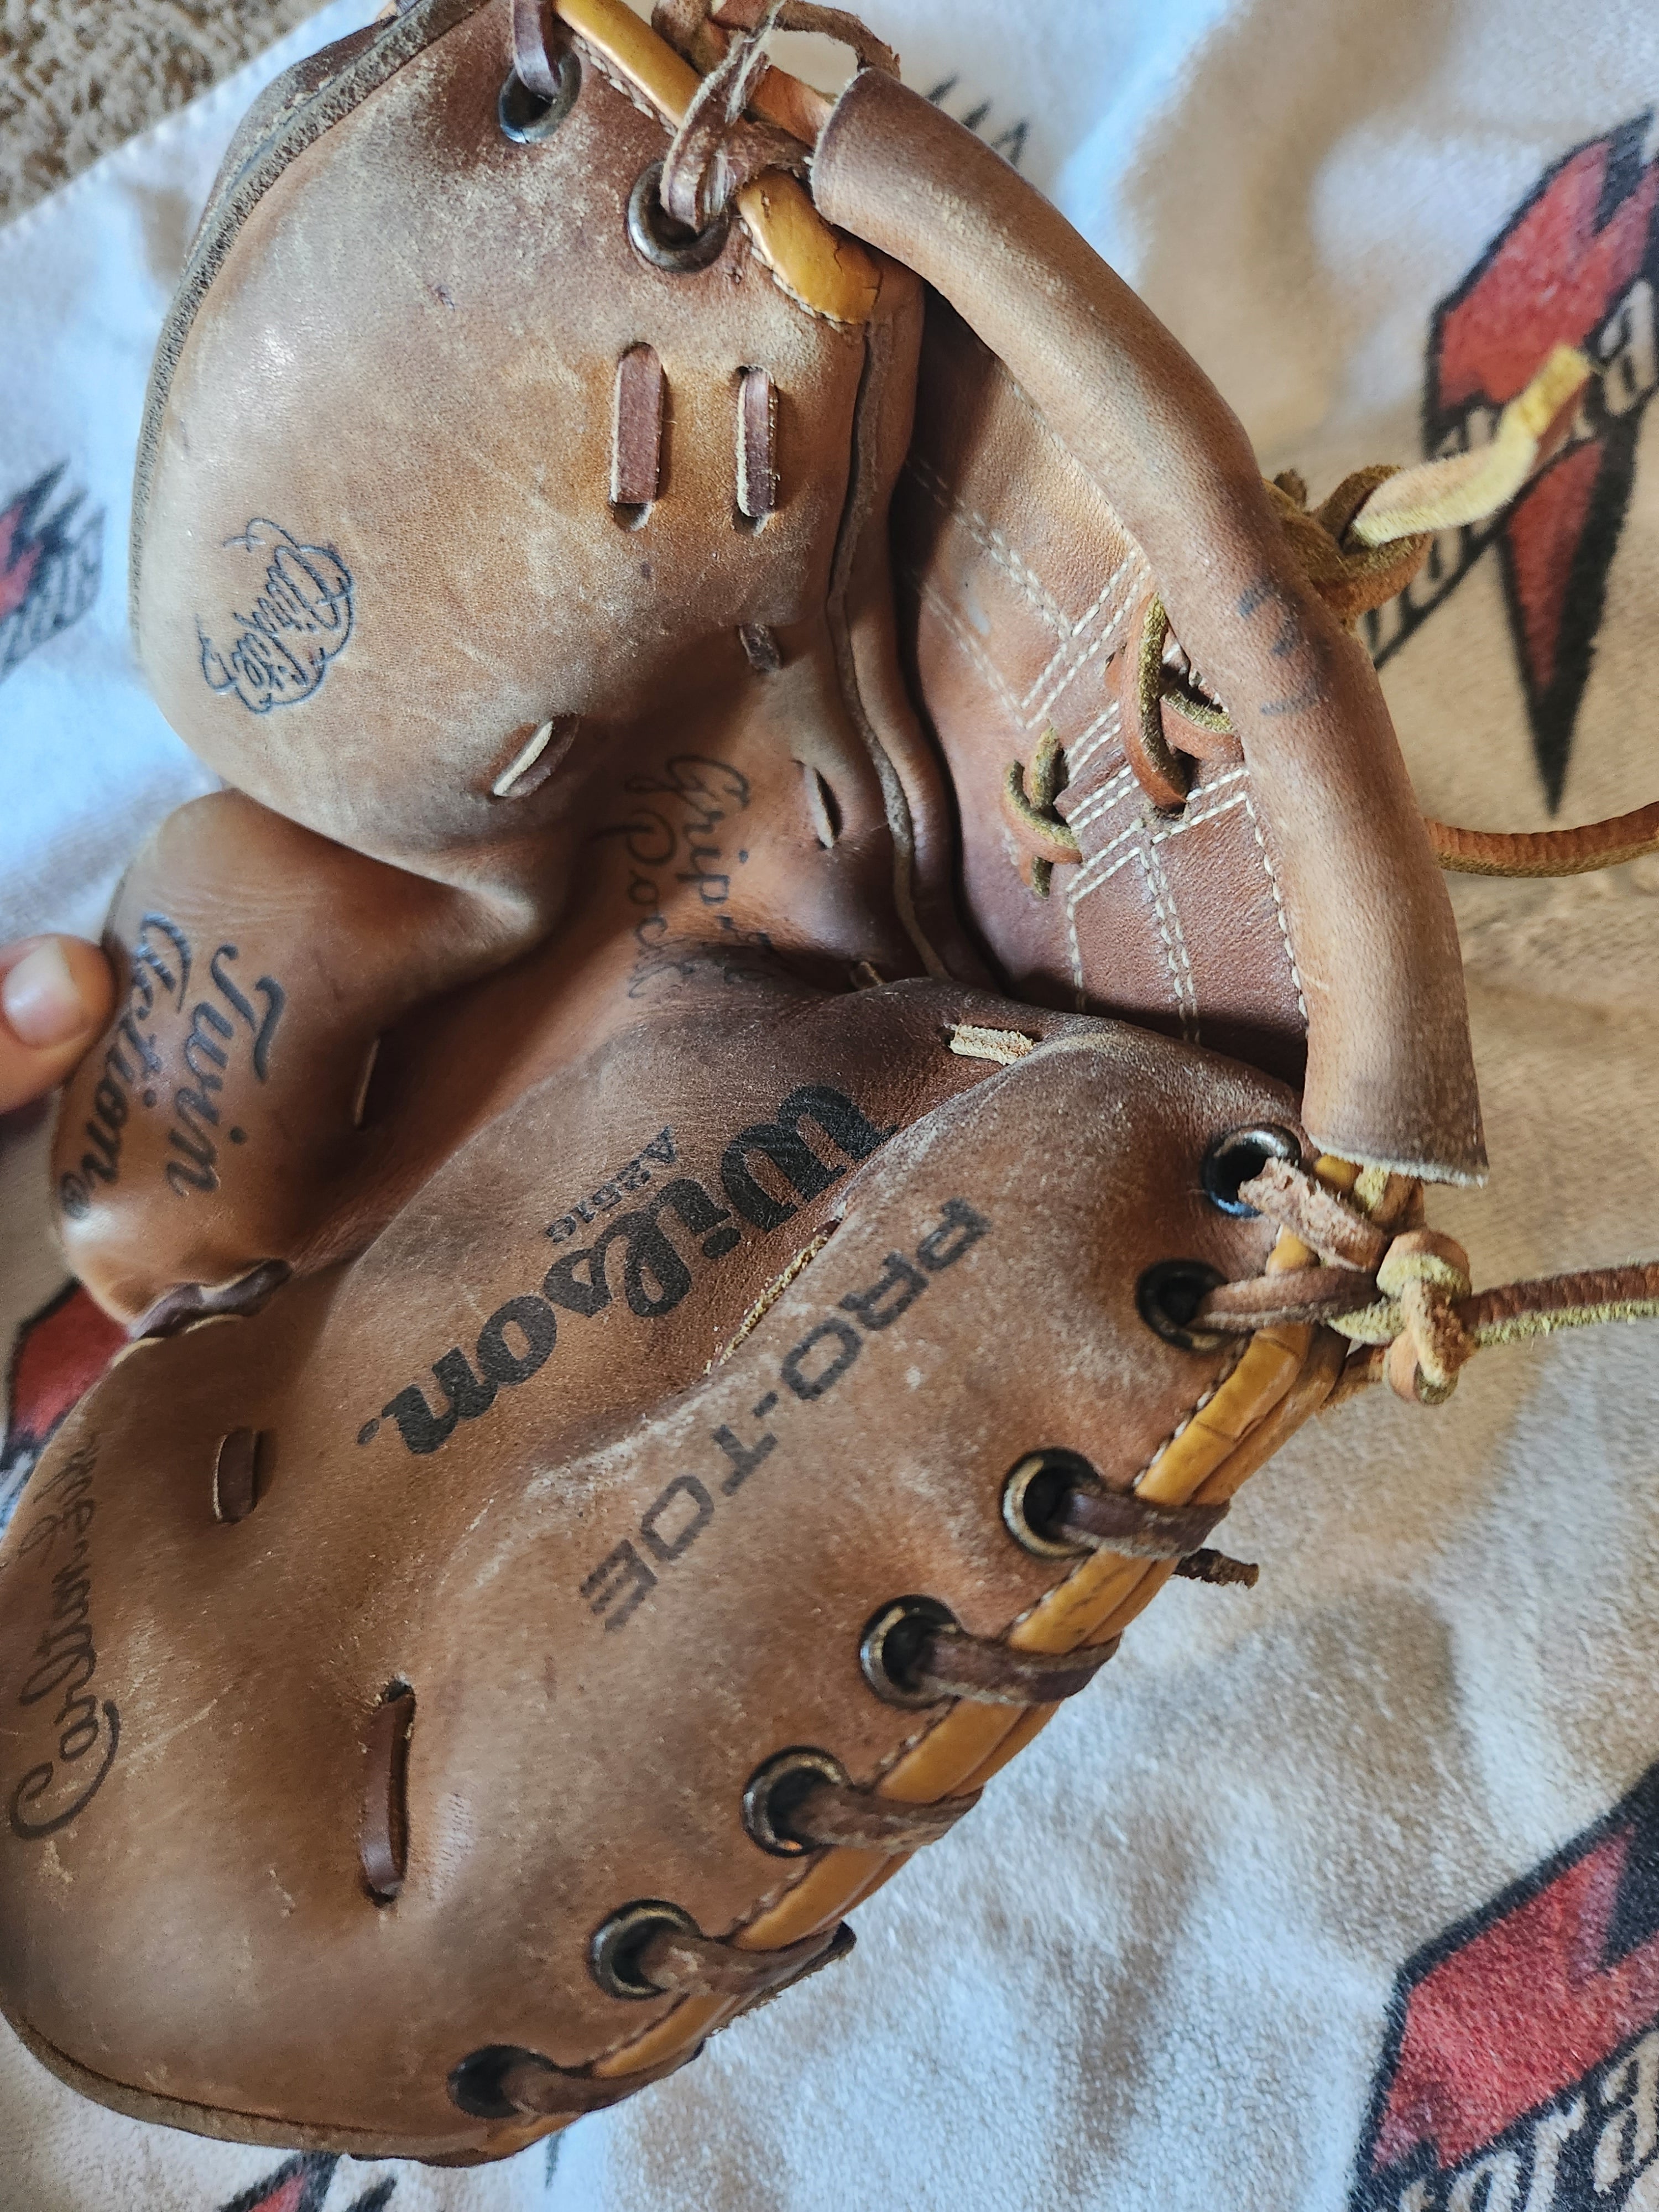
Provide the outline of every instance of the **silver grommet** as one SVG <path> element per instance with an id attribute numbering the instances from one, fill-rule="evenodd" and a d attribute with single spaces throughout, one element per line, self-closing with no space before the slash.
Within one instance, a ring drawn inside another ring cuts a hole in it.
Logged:
<path id="1" fill-rule="evenodd" d="M 730 228 L 730 211 L 722 211 L 701 232 L 692 232 L 672 219 L 662 206 L 659 193 L 662 164 L 657 161 L 642 172 L 630 193 L 626 214 L 629 240 L 641 257 L 653 265 L 672 273 L 690 273 L 710 265 L 723 250 Z"/>
<path id="2" fill-rule="evenodd" d="M 497 105 L 498 123 L 503 136 L 517 144 L 538 143 L 550 137 L 572 110 L 580 88 L 580 65 L 574 52 L 567 46 L 554 59 L 556 90 L 550 101 L 532 91 L 513 70 L 502 85 Z"/>
<path id="3" fill-rule="evenodd" d="M 663 1929 L 696 1936 L 701 1932 L 693 1918 L 681 1908 L 663 1899 L 643 1899 L 629 1904 L 609 1917 L 594 1933 L 589 1946 L 589 1969 L 599 1987 L 612 1996 L 638 2001 L 659 1997 L 665 1993 L 643 1978 L 637 1971 L 637 1955 L 652 1936 Z"/>
<path id="4" fill-rule="evenodd" d="M 946 1701 L 944 1694 L 933 1689 L 907 1687 L 907 1678 L 926 1641 L 936 1630 L 955 1626 L 954 1618 L 946 1607 L 931 1597 L 913 1595 L 889 1602 L 870 1620 L 860 1639 L 858 1657 L 867 1684 L 885 1703 L 921 1710 Z"/>
<path id="5" fill-rule="evenodd" d="M 788 1824 L 791 1813 L 812 1788 L 825 1781 L 845 1788 L 849 1781 L 844 1767 L 829 1753 L 809 1747 L 797 1747 L 781 1753 L 760 1767 L 747 1784 L 742 1802 L 743 1823 L 750 1838 L 764 1850 L 783 1857 L 801 1856 L 819 1847 L 792 1835 Z"/>
<path id="6" fill-rule="evenodd" d="M 1240 1186 L 1259 1174 L 1271 1158 L 1299 1166 L 1302 1155 L 1299 1141 L 1291 1131 L 1277 1125 L 1259 1125 L 1230 1130 L 1216 1139 L 1206 1151 L 1200 1169 L 1200 1184 L 1207 1199 L 1223 1212 L 1238 1218 L 1257 1218 L 1258 1210 L 1240 1199 Z"/>
<path id="7" fill-rule="evenodd" d="M 1098 1485 L 1097 1472 L 1082 1455 L 1063 1449 L 1048 1449 L 1027 1455 L 1018 1463 L 1005 1482 L 1001 1502 L 1002 1519 L 1010 1534 L 1024 1549 L 1036 1558 L 1055 1559 L 1076 1557 L 1094 1548 L 1083 1540 L 1046 1534 L 1063 1492 L 1069 1488 Z"/>

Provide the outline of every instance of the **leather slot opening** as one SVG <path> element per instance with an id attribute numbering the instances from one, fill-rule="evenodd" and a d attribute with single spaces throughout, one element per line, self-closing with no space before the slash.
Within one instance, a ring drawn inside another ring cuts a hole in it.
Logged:
<path id="1" fill-rule="evenodd" d="M 216 1521 L 226 1524 L 237 1523 L 253 1511 L 263 1492 L 262 1432 L 245 1428 L 231 1431 L 222 1437 L 216 1456 L 212 1492 L 212 1509 Z"/>
<path id="2" fill-rule="evenodd" d="M 740 373 L 738 393 L 736 434 L 737 489 L 735 523 L 752 534 L 762 529 L 778 505 L 778 480 L 775 459 L 776 390 L 767 370 L 750 367 Z"/>
<path id="3" fill-rule="evenodd" d="M 832 787 L 815 768 L 803 763 L 803 776 L 807 813 L 819 845 L 827 850 L 834 847 L 841 837 L 842 823 L 840 805 Z"/>
<path id="4" fill-rule="evenodd" d="M 659 490 L 665 385 L 660 362 L 653 347 L 641 343 L 629 349 L 617 363 L 613 397 L 613 433 L 610 498 L 613 514 L 621 526 L 632 530 L 642 526 Z"/>
<path id="5" fill-rule="evenodd" d="M 360 1833 L 360 1862 L 367 1890 L 376 1904 L 388 1905 L 398 1896 L 404 1881 L 408 1850 L 407 1760 L 416 1709 L 415 1693 L 408 1683 L 396 1680 L 386 1686 L 371 1717 L 367 1741 L 363 1808 Z"/>
<path id="6" fill-rule="evenodd" d="M 367 1121 L 371 1087 L 380 1050 L 381 1038 L 377 1035 L 368 1047 L 360 1074 L 351 1111 L 351 1127 L 356 1130 L 363 1129 Z"/>
<path id="7" fill-rule="evenodd" d="M 573 714 L 550 716 L 538 724 L 520 726 L 509 738 L 490 779 L 489 789 L 491 799 L 514 800 L 527 798 L 542 787 L 559 767 L 573 742 L 579 718 Z"/>

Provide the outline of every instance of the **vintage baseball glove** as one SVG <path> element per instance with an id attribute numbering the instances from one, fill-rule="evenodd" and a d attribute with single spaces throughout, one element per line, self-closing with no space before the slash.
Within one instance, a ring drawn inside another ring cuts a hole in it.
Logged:
<path id="1" fill-rule="evenodd" d="M 1482 456 L 1352 481 L 1314 511 L 1293 479 L 1264 486 L 1238 425 L 1184 353 L 1053 211 L 979 143 L 899 85 L 887 49 L 836 9 L 674 4 L 649 28 L 616 0 L 419 0 L 275 84 L 229 154 L 160 349 L 138 467 L 131 571 L 138 647 L 162 708 L 226 787 L 173 816 L 133 864 L 111 921 L 125 997 L 64 1103 L 55 1173 L 73 1263 L 137 1340 L 42 1459 L 2 1550 L 0 2007 L 46 2064 L 119 2109 L 231 2138 L 462 2161 L 499 2155 L 682 2064 L 722 2021 L 845 1949 L 844 1917 L 1092 1678 L 1170 1572 L 1249 1578 L 1206 1543 L 1238 1484 L 1316 1407 L 1384 1373 L 1408 1397 L 1443 1397 L 1479 1343 L 1659 1304 L 1659 1273 L 1640 1267 L 1472 1296 L 1464 1255 L 1423 1224 L 1422 1181 L 1479 1179 L 1484 1156 L 1450 908 L 1371 670 L 1346 625 L 1409 577 L 1434 529 L 1511 495 L 1580 404 L 1585 365 L 1553 359 Z M 842 36 L 861 66 L 834 106 L 765 64 L 772 21 Z M 1580 865 L 1654 838 L 1652 811 L 1534 848 L 1479 843 L 1480 865 Z"/>

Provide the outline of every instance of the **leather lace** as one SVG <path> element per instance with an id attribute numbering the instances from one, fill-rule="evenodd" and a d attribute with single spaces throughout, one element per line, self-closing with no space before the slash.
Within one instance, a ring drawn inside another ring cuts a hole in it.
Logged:
<path id="1" fill-rule="evenodd" d="M 1406 589 L 1425 562 L 1438 531 L 1486 518 L 1510 501 L 1563 443 L 1594 367 L 1582 354 L 1559 346 L 1504 410 L 1489 447 L 1404 470 L 1376 464 L 1350 474 L 1317 508 L 1310 508 L 1306 485 L 1296 471 L 1284 471 L 1267 486 L 1278 517 L 1308 580 L 1346 628 Z M 1231 720 L 1171 634 L 1166 611 L 1155 591 L 1140 609 L 1137 628 L 1122 646 L 1133 669 L 1133 702 L 1121 732 L 1126 761 L 1155 807 L 1176 811 L 1188 796 L 1195 761 L 1244 757 Z M 1659 801 L 1598 822 L 1546 832 L 1506 833 L 1471 830 L 1424 817 L 1431 851 L 1446 872 L 1516 878 L 1561 877 L 1613 867 L 1659 850 Z M 1045 896 L 1053 867 L 1082 859 L 1081 849 L 1062 850 L 1057 835 L 1067 827 L 1054 805 L 1067 781 L 1060 741 L 1050 729 L 1028 769 L 1017 761 L 1008 771 L 1004 811 L 1027 859 L 1026 879 Z"/>
<path id="2" fill-rule="evenodd" d="M 1247 1335 L 1272 1322 L 1319 1323 L 1346 1337 L 1353 1347 L 1328 1404 L 1385 1379 L 1400 1396 L 1416 1402 L 1439 1403 L 1449 1397 L 1463 1365 L 1480 1349 L 1597 1323 L 1659 1317 L 1659 1261 L 1564 1273 L 1474 1291 L 1467 1253 L 1454 1239 L 1420 1225 L 1420 1194 L 1413 1185 L 1392 1228 L 1301 1168 L 1273 1159 L 1240 1188 L 1239 1197 L 1302 1242 L 1317 1262 L 1220 1285 L 1200 1302 L 1193 1326 L 1223 1334 Z"/>
<path id="3" fill-rule="evenodd" d="M 653 27 L 705 74 L 664 159 L 659 193 L 664 210 L 676 222 L 699 232 L 722 216 L 744 186 L 769 169 L 805 176 L 810 166 L 811 145 L 793 131 L 749 112 L 772 70 L 763 44 L 774 29 L 815 33 L 851 47 L 860 65 L 897 76 L 897 57 L 854 15 L 811 0 L 727 0 L 712 9 L 706 0 L 666 0 L 653 11 Z"/>

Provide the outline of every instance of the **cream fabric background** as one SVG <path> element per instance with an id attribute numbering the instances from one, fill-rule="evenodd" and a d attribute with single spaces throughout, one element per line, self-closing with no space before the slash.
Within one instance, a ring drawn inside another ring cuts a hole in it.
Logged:
<path id="1" fill-rule="evenodd" d="M 1064 1711 L 969 1820 L 860 1911 L 853 1960 L 726 2033 L 674 2081 L 568 2133 L 550 2177 L 540 2153 L 495 2173 L 398 2177 L 394 2210 L 547 2203 L 576 2212 L 845 2212 L 845 2208 L 1100 2208 L 1102 2212 L 1330 2212 L 1346 2203 L 1394 1978 L 1408 1954 L 1596 1819 L 1659 1755 L 1659 1478 L 1652 1444 L 1659 1338 L 1631 1328 L 1483 1357 L 1437 1414 L 1376 1397 L 1307 1431 L 1243 1494 L 1225 1541 L 1265 1570 L 1254 1595 L 1174 1585 L 1135 1630 L 1099 1688 Z M 1350 465 L 1416 456 L 1428 319 L 1552 162 L 1659 102 L 1659 20 L 1622 0 L 1035 1 L 1017 21 L 986 0 L 895 0 L 877 13 L 915 82 L 998 134 L 1027 122 L 1024 161 L 1191 346 L 1244 417 L 1268 471 L 1295 461 L 1319 495 Z M 111 515 L 103 595 L 93 616 L 22 664 L 0 691 L 0 929 L 94 921 L 120 856 L 197 775 L 134 690 L 120 628 L 120 511 L 143 370 L 185 223 L 258 70 L 124 149 L 0 235 L 3 493 L 64 455 Z M 1488 1192 L 1439 1196 L 1433 1218 L 1468 1243 L 1482 1282 L 1659 1252 L 1659 861 L 1560 885 L 1457 884 L 1494 1175 Z M 1389 665 L 1384 680 L 1425 807 L 1455 820 L 1521 828 L 1547 820 L 1493 556 L 1490 552 Z M 0 2203 L 46 2212 L 216 2207 L 279 2163 L 137 2128 L 76 2104 L 0 2044 Z M 1659 717 L 1653 683 L 1659 552 L 1659 412 L 1648 413 L 1560 819 L 1619 810 L 1659 793 Z M 0 1157 L 7 1328 L 52 1288 L 37 1126 L 15 1127 Z M 343 2163 L 328 2184 L 327 2212 L 348 2212 L 383 2175 Z M 1497 2195 L 1460 2212 L 1571 2212 Z M 360 18 L 337 6 L 313 37 Z M 1624 2212 L 1625 2182 L 1595 2200 Z"/>

